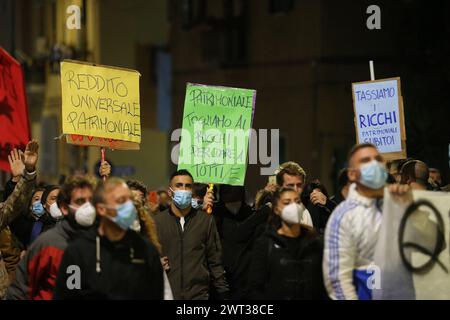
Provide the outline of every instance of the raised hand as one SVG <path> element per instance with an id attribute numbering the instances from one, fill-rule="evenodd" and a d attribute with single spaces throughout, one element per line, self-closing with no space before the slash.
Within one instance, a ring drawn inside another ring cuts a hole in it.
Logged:
<path id="1" fill-rule="evenodd" d="M 25 168 L 25 166 L 22 160 L 23 156 L 23 152 L 14 148 L 8 156 L 8 160 L 10 165 L 12 177 L 13 182 L 17 182 L 20 177 L 23 173 L 23 171 Z"/>
<path id="2" fill-rule="evenodd" d="M 103 161 L 99 169 L 100 176 L 104 176 L 109 177 L 109 176 L 111 172 L 111 166 L 107 161 Z"/>
<path id="3" fill-rule="evenodd" d="M 326 204 L 327 198 L 323 193 L 318 190 L 314 190 L 311 194 L 310 196 L 310 200 L 313 204 L 314 205 L 321 204 L 319 205 L 325 206 Z"/>
<path id="4" fill-rule="evenodd" d="M 214 197 L 213 192 L 208 190 L 203 199 L 203 204 L 202 209 L 206 211 L 208 207 L 212 208 L 213 207 Z"/>
<path id="5" fill-rule="evenodd" d="M 388 189 L 395 201 L 405 204 L 410 204 L 413 200 L 412 190 L 410 186 L 405 184 L 392 184 L 388 186 Z"/>
<path id="6" fill-rule="evenodd" d="M 28 173 L 29 172 L 34 172 L 36 168 L 36 166 L 38 159 L 38 153 L 39 145 L 37 141 L 36 140 L 32 140 L 27 144 L 25 152 L 23 155 L 23 162 Z"/>

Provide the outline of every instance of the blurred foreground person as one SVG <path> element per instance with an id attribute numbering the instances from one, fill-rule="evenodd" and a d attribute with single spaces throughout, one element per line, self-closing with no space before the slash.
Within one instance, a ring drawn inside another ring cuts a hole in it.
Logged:
<path id="1" fill-rule="evenodd" d="M 158 238 L 156 226 L 154 220 L 148 211 L 149 209 L 144 206 L 140 198 L 133 197 L 133 203 L 136 207 L 138 219 L 140 225 L 139 229 L 142 236 L 147 238 L 153 245 L 156 249 L 161 257 L 162 253 L 162 248 Z M 173 300 L 173 295 L 171 287 L 166 273 L 167 269 L 164 269 L 165 264 L 163 259 L 161 258 L 161 262 L 163 266 L 164 272 L 164 300 Z"/>
<path id="2" fill-rule="evenodd" d="M 372 299 L 372 294 L 368 279 L 372 276 L 370 266 L 374 260 L 374 252 L 381 224 L 382 214 L 382 199 L 388 175 L 383 157 L 373 144 L 360 144 L 354 146 L 349 154 L 348 179 L 352 182 L 347 199 L 334 210 L 327 224 L 325 235 L 325 248 L 323 262 L 324 281 L 329 295 L 332 299 Z M 411 195 L 409 186 L 390 185 L 390 191 L 395 195 L 406 198 Z"/>
<path id="3" fill-rule="evenodd" d="M 116 300 L 131 299 L 163 299 L 164 292 L 163 281 L 163 271 L 157 250 L 152 243 L 129 228 L 137 218 L 137 210 L 133 203 L 131 190 L 121 178 L 110 178 L 98 185 L 95 192 L 93 203 L 100 220 L 98 227 L 93 228 L 76 239 L 69 245 L 65 251 L 58 274 L 53 299 L 112 299 Z M 78 266 L 74 270 L 73 266 Z"/>

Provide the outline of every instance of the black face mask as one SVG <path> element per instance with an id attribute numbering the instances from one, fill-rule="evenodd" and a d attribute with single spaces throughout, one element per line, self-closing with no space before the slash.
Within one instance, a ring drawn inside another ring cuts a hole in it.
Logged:
<path id="1" fill-rule="evenodd" d="M 242 202 L 238 200 L 239 201 L 228 202 L 224 202 L 225 207 L 226 207 L 229 212 L 235 215 L 238 214 L 242 206 Z"/>

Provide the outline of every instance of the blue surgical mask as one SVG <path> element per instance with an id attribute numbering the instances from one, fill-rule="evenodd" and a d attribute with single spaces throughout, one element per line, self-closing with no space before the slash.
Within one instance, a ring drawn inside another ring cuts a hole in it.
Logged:
<path id="1" fill-rule="evenodd" d="M 128 201 L 121 205 L 117 207 L 117 215 L 114 217 L 108 217 L 121 228 L 125 230 L 129 229 L 137 218 L 137 211 L 132 201 L 128 199 Z"/>
<path id="2" fill-rule="evenodd" d="M 39 199 L 38 201 L 35 201 L 32 205 L 32 212 L 35 216 L 40 217 L 44 214 L 45 211 L 43 206 Z"/>
<path id="3" fill-rule="evenodd" d="M 360 170 L 361 174 L 359 181 L 361 184 L 371 189 L 379 189 L 383 187 L 386 183 L 388 175 L 386 168 L 383 164 L 376 160 L 372 160 L 372 161 L 361 166 Z"/>
<path id="4" fill-rule="evenodd" d="M 202 203 L 201 203 L 202 201 L 198 199 L 194 198 L 192 198 L 191 203 L 191 204 L 194 209 L 198 209 L 202 207 Z"/>
<path id="5" fill-rule="evenodd" d="M 181 209 L 185 209 L 192 205 L 192 192 L 188 190 L 172 190 L 173 194 L 173 202 L 177 208 Z"/>

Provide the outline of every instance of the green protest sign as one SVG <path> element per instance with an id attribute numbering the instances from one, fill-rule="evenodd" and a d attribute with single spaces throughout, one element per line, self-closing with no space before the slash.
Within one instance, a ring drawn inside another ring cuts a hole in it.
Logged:
<path id="1" fill-rule="evenodd" d="M 248 145 L 256 98 L 256 90 L 205 85 L 188 83 L 186 91 L 178 165 L 178 169 L 187 169 L 193 176 L 195 182 L 240 185 L 244 184 L 247 163 Z"/>

